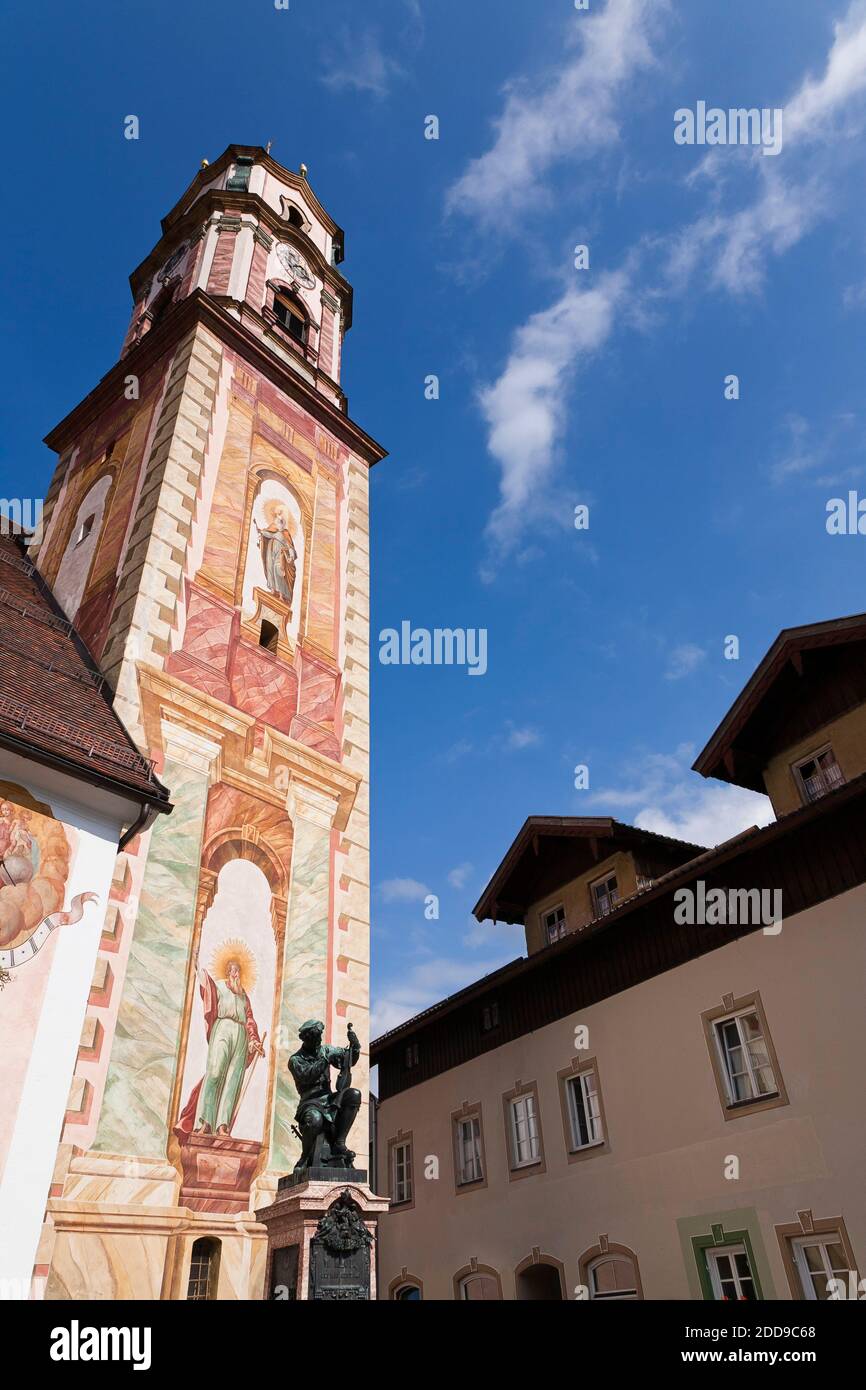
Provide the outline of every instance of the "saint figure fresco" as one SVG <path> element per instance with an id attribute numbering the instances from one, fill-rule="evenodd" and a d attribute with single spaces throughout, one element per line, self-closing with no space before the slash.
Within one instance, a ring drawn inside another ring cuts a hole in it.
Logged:
<path id="1" fill-rule="evenodd" d="M 268 589 L 273 594 L 291 605 L 296 578 L 297 553 L 289 523 L 289 511 L 287 506 L 280 498 L 265 498 L 262 504 L 262 513 L 266 524 L 264 528 L 255 523 L 258 534 L 258 541 Z"/>
<path id="2" fill-rule="evenodd" d="M 255 981 L 255 965 L 252 955 L 241 941 L 228 941 L 216 951 L 212 965 L 213 975 L 203 969 L 198 972 L 207 1040 L 207 1054 L 205 1074 L 192 1090 L 175 1131 L 182 1140 L 191 1134 L 228 1137 L 231 1133 L 251 1072 L 259 1057 L 264 1057 L 264 1042 L 260 1038 L 247 991 Z"/>

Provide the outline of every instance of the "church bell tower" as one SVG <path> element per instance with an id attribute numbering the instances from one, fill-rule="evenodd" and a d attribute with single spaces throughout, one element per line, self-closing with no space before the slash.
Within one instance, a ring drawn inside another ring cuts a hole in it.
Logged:
<path id="1" fill-rule="evenodd" d="M 170 790 L 175 810 L 129 842 L 118 858 L 38 1259 L 49 1298 L 186 1298 L 212 1279 L 219 1298 L 261 1298 L 267 1244 L 251 1213 L 267 1204 L 299 1153 L 292 1123 L 298 1099 L 286 1065 L 304 1019 L 323 1020 L 326 1041 L 343 1045 L 351 1021 L 364 1047 L 353 1081 L 366 1098 L 351 1143 L 366 1154 L 369 933 L 369 598 L 368 471 L 385 453 L 349 416 L 340 382 L 343 339 L 352 322 L 352 290 L 340 271 L 344 236 L 301 173 L 291 173 L 260 147 L 230 146 L 216 162 L 204 165 L 162 224 L 162 236 L 130 278 L 134 307 L 117 364 L 46 439 L 60 457 L 44 507 L 42 538 L 30 553 L 105 673 L 119 715 Z M 244 1029 L 243 1049 L 219 1041 L 222 998 Z"/>

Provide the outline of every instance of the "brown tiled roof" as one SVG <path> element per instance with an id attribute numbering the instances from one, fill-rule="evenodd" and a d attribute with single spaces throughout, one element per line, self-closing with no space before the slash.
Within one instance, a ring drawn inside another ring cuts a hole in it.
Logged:
<path id="1" fill-rule="evenodd" d="M 93 658 L 27 556 L 22 542 L 16 535 L 0 535 L 0 744 L 41 761 L 167 811 L 171 809 L 168 790 L 156 778 L 151 761 L 140 754 L 110 703 L 111 693 Z"/>

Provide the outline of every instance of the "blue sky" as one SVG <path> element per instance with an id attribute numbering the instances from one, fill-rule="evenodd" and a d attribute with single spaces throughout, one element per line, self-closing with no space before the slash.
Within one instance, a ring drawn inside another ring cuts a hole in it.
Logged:
<path id="1" fill-rule="evenodd" d="M 352 415 L 392 452 L 372 475 L 374 634 L 394 626 L 486 628 L 489 669 L 373 666 L 373 1025 L 380 1031 L 521 952 L 520 931 L 473 924 L 470 908 L 527 814 L 607 814 L 711 844 L 770 814 L 762 799 L 697 778 L 688 765 L 781 627 L 863 610 L 864 537 L 827 535 L 826 502 L 865 485 L 862 342 L 866 315 L 863 125 L 866 120 L 866 4 L 861 0 L 726 0 L 725 5 L 593 0 L 585 13 L 566 0 L 294 0 L 281 12 L 268 0 L 73 6 L 12 2 L 4 20 L 3 124 L 6 134 L 3 377 L 7 393 L 0 494 L 42 496 L 52 467 L 41 437 L 114 363 L 129 314 L 128 274 L 156 241 L 159 221 L 206 157 L 232 142 L 273 142 L 274 157 L 294 168 L 305 160 L 316 192 L 346 230 L 345 273 L 356 288 L 355 320 L 343 364 Z M 774 157 L 743 146 L 677 146 L 673 112 L 696 106 L 783 108 L 783 151 Z M 139 115 L 140 141 L 123 140 L 124 115 Z M 576 763 L 589 765 L 590 790 L 573 789 Z M 590 506 L 589 530 L 573 529 L 574 506 Z M 726 635 L 739 636 L 740 661 L 723 659 Z M 574 269 L 576 245 L 589 246 L 589 270 Z M 428 375 L 440 376 L 440 399 L 424 399 Z M 426 116 L 439 117 L 439 140 L 424 140 Z M 724 399 L 727 375 L 739 376 L 740 399 Z M 439 920 L 424 918 L 427 895 L 439 896 Z"/>

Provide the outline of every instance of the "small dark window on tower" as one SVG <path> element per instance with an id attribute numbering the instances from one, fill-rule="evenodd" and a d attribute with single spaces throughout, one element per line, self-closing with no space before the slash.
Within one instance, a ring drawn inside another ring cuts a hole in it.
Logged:
<path id="1" fill-rule="evenodd" d="M 92 531 L 95 519 L 95 514 L 91 514 L 82 522 L 77 536 L 75 542 L 75 547 L 81 545 L 90 535 Z"/>
<path id="2" fill-rule="evenodd" d="M 279 292 L 275 294 L 273 308 L 276 318 L 296 341 L 301 344 L 305 344 L 307 333 L 307 323 L 291 300 Z"/>
<path id="3" fill-rule="evenodd" d="M 272 623 L 267 620 L 263 620 L 261 626 L 260 637 L 259 642 L 262 647 L 271 652 L 276 652 L 278 644 L 278 628 Z"/>
<path id="4" fill-rule="evenodd" d="M 304 225 L 304 220 L 302 215 L 298 208 L 292 205 L 288 210 L 288 220 L 290 224 L 299 228 L 303 229 Z"/>
<path id="5" fill-rule="evenodd" d="M 236 191 L 247 191 L 249 187 L 249 181 L 253 161 L 251 157 L 237 157 L 233 171 L 226 182 L 226 189 Z"/>

